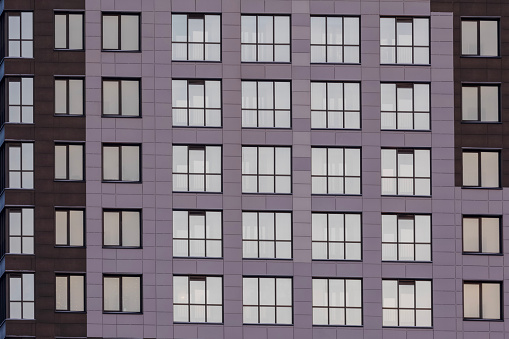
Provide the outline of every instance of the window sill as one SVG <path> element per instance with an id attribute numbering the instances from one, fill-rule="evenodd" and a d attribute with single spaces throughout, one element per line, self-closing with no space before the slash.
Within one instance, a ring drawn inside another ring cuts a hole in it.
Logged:
<path id="1" fill-rule="evenodd" d="M 500 121 L 479 121 L 469 120 L 471 121 L 465 120 L 463 120 L 462 119 L 461 124 L 491 124 L 500 125 L 503 123 Z"/>
<path id="2" fill-rule="evenodd" d="M 143 182 L 141 181 L 129 181 L 113 180 L 103 180 L 100 182 L 105 183 L 114 183 L 131 184 L 140 184 Z"/>
<path id="3" fill-rule="evenodd" d="M 116 315 L 120 314 L 129 315 L 141 315 L 144 313 L 142 312 L 131 312 L 113 311 L 104 311 L 101 313 L 106 314 L 111 314 Z"/>
<path id="4" fill-rule="evenodd" d="M 179 128 L 188 129 L 192 128 L 203 129 L 214 129 L 214 128 L 218 129 L 222 129 L 224 127 L 222 126 L 180 126 L 172 125 L 172 128 Z"/>
<path id="5" fill-rule="evenodd" d="M 473 318 L 463 318 L 463 321 L 483 322 L 504 322 L 504 319 L 491 319 Z"/>
<path id="6" fill-rule="evenodd" d="M 85 183 L 86 181 L 86 179 L 77 180 L 65 179 L 54 179 L 54 182 L 68 182 Z"/>
<path id="7" fill-rule="evenodd" d="M 174 256 L 171 258 L 179 260 L 183 259 L 200 260 L 202 259 L 207 260 L 222 260 L 225 258 L 221 257 L 201 257 L 185 256 L 187 257 L 179 256 Z"/>
<path id="8" fill-rule="evenodd" d="M 292 129 L 291 125 L 290 127 L 246 127 L 242 126 L 241 128 L 244 130 L 290 130 Z"/>
<path id="9" fill-rule="evenodd" d="M 483 256 L 490 256 L 503 257 L 504 255 L 504 253 L 495 253 L 477 252 L 462 252 L 463 255 L 472 256 L 478 255 Z"/>
<path id="10" fill-rule="evenodd" d="M 86 309 L 85 311 L 71 311 L 59 310 L 55 310 L 55 313 L 65 314 L 69 313 L 70 314 L 85 314 L 87 313 Z"/>
<path id="11" fill-rule="evenodd" d="M 422 66 L 429 67 L 431 66 L 430 62 L 429 64 L 420 64 L 396 63 L 380 63 L 380 66 Z"/>
<path id="12" fill-rule="evenodd" d="M 118 114 L 103 114 L 102 113 L 101 118 L 118 118 L 135 119 L 141 119 L 142 117 L 142 115 L 141 114 L 136 116 L 130 116 Z"/>
<path id="13" fill-rule="evenodd" d="M 406 195 L 388 194 L 381 194 L 382 197 L 395 197 L 412 198 L 430 198 L 433 196 L 429 195 Z"/>
<path id="14" fill-rule="evenodd" d="M 195 63 L 193 62 L 202 63 L 212 63 L 219 64 L 223 62 L 220 60 L 172 60 L 172 62 L 177 62 L 177 63 L 181 62 L 186 63 Z"/>
<path id="15" fill-rule="evenodd" d="M 329 131 L 327 130 L 336 131 L 360 131 L 363 129 L 361 128 L 313 128 L 312 126 L 311 130 L 314 131 Z"/>
<path id="16" fill-rule="evenodd" d="M 174 320 L 173 324 L 178 325 L 224 325 L 224 323 L 223 322 L 217 323 L 219 322 L 175 322 Z"/>
<path id="17" fill-rule="evenodd" d="M 53 116 L 56 117 L 85 117 L 85 114 L 58 114 L 54 113 Z"/>
<path id="18" fill-rule="evenodd" d="M 466 58 L 466 59 L 470 58 L 477 59 L 475 58 L 492 59 L 502 59 L 502 57 L 500 56 L 492 56 L 474 55 L 460 55 L 460 58 Z"/>
<path id="19" fill-rule="evenodd" d="M 334 325 L 318 324 L 314 324 L 311 326 L 316 327 L 332 328 L 339 327 L 349 327 L 360 328 L 364 326 L 362 325 Z"/>
<path id="20" fill-rule="evenodd" d="M 392 328 L 397 329 L 395 328 L 410 329 L 414 329 L 418 330 L 423 329 L 433 329 L 433 327 L 431 326 L 382 326 L 382 328 Z"/>
<path id="21" fill-rule="evenodd" d="M 353 193 L 349 194 L 345 193 L 311 193 L 311 196 L 333 196 L 331 197 L 338 196 L 350 196 L 354 197 L 358 196 L 358 197 L 362 196 L 362 193 Z"/>
<path id="22" fill-rule="evenodd" d="M 432 261 L 421 261 L 403 260 L 382 260 L 383 263 L 397 263 L 410 264 L 414 263 L 419 264 L 431 264 L 434 262 Z M 419 244 L 418 242 L 417 244 Z"/>
<path id="23" fill-rule="evenodd" d="M 224 192 L 220 191 L 172 191 L 172 193 L 185 193 L 202 194 L 221 194 Z"/>
<path id="24" fill-rule="evenodd" d="M 462 189 L 471 190 L 469 189 L 476 190 L 482 189 L 491 190 L 503 190 L 503 187 L 490 187 L 472 186 L 463 186 L 461 187 Z"/>
<path id="25" fill-rule="evenodd" d="M 35 253 L 11 253 L 7 252 L 3 255 L 8 256 L 35 256 Z"/>
<path id="26" fill-rule="evenodd" d="M 83 52 L 86 50 L 84 49 L 73 49 L 57 48 L 52 49 L 56 52 L 64 51 L 67 52 Z"/>
<path id="27" fill-rule="evenodd" d="M 358 263 L 364 261 L 361 259 L 312 259 L 312 261 L 316 261 L 333 262 L 353 262 Z"/>
<path id="28" fill-rule="evenodd" d="M 294 326 L 294 324 L 287 324 L 269 323 L 244 323 L 241 325 L 256 326 L 282 326 L 287 327 Z M 293 306 L 292 307 L 293 309 Z"/>
<path id="29" fill-rule="evenodd" d="M 271 195 L 269 196 L 280 195 L 290 196 L 294 193 L 280 193 L 274 192 L 276 193 L 266 192 L 242 192 L 243 196 L 244 194 L 249 195 Z"/>
<path id="30" fill-rule="evenodd" d="M 102 248 L 105 249 L 143 249 L 143 247 L 141 246 L 136 247 L 126 246 L 111 246 L 103 245 Z"/>
<path id="31" fill-rule="evenodd" d="M 431 129 L 425 129 L 427 130 L 419 129 L 382 129 L 381 127 L 381 131 L 398 132 L 416 132 L 420 133 L 427 132 L 431 132 Z"/>
<path id="32" fill-rule="evenodd" d="M 54 245 L 54 248 L 72 248 L 85 249 L 86 247 L 85 245 L 81 246 L 77 246 L 65 245 Z"/>
<path id="33" fill-rule="evenodd" d="M 290 61 L 282 61 L 284 62 L 278 61 L 279 62 L 273 61 L 241 61 L 241 64 L 285 64 L 290 65 L 293 63 Z"/>
<path id="34" fill-rule="evenodd" d="M 126 53 L 140 53 L 143 51 L 139 50 L 115 50 L 101 49 L 101 52 L 105 52 L 109 53 L 113 52 Z"/>
<path id="35" fill-rule="evenodd" d="M 293 261 L 293 258 L 265 258 L 259 257 L 253 258 L 255 257 L 247 258 L 243 257 L 242 260 L 250 261 L 261 260 L 277 261 L 278 260 L 289 262 Z"/>
<path id="36" fill-rule="evenodd" d="M 341 62 L 311 62 L 309 63 L 313 66 L 314 65 L 354 65 L 358 66 L 362 64 L 359 62 L 339 63 Z"/>

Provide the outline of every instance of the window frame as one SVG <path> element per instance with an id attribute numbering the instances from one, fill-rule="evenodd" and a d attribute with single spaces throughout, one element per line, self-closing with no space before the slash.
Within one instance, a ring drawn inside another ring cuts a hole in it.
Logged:
<path id="1" fill-rule="evenodd" d="M 5 155 L 6 176 L 5 177 L 5 189 L 12 190 L 35 190 L 35 165 L 34 161 L 35 157 L 35 141 L 16 141 L 14 142 L 7 142 L 3 144 L 6 150 Z M 21 187 L 10 187 L 10 177 L 11 171 L 10 166 L 10 147 L 19 147 L 20 151 L 20 160 L 21 168 L 18 170 L 12 170 L 12 172 L 20 173 L 20 177 Z M 23 144 L 32 144 L 32 169 L 30 170 L 23 169 Z M 31 188 L 23 187 L 23 173 L 32 173 L 32 184 L 33 184 Z"/>
<path id="2" fill-rule="evenodd" d="M 53 28 L 56 29 L 56 21 L 55 17 L 58 15 L 66 15 L 66 48 L 56 48 L 56 37 L 54 31 L 53 38 L 53 47 L 55 51 L 83 51 L 87 49 L 85 45 L 86 41 L 85 36 L 85 11 L 73 10 L 69 11 L 61 10 L 54 10 L 53 23 Z M 73 49 L 69 48 L 69 19 L 70 21 L 69 15 L 82 15 L 82 26 L 81 30 L 82 38 L 82 47 L 79 49 Z"/>
<path id="3" fill-rule="evenodd" d="M 102 249 L 143 249 L 143 220 L 142 209 L 138 209 L 124 208 L 120 209 L 116 208 L 102 208 Z M 138 212 L 139 220 L 139 246 L 126 246 L 122 245 L 123 236 L 123 223 L 122 216 L 123 212 Z M 105 213 L 119 213 L 118 235 L 119 245 L 105 245 L 105 219 L 104 217 Z"/>
<path id="4" fill-rule="evenodd" d="M 503 111 L 502 102 L 502 92 L 501 88 L 503 84 L 498 82 L 483 83 L 475 82 L 477 83 L 469 82 L 461 82 L 461 124 L 502 124 L 502 109 Z M 489 121 L 481 120 L 482 102 L 487 99 L 482 100 L 481 87 L 497 87 L 498 100 L 498 104 L 497 121 Z M 477 92 L 477 120 L 465 120 L 463 117 L 463 111 L 464 107 L 463 100 L 463 87 L 476 88 Z M 478 57 L 476 56 L 466 56 L 469 57 Z M 493 57 L 496 58 L 501 58 L 499 57 Z"/>
<path id="5" fill-rule="evenodd" d="M 101 179 L 102 183 L 124 183 L 137 184 L 142 183 L 143 174 L 142 171 L 143 161 L 142 143 L 107 143 L 101 143 L 101 174 L 102 172 Z M 138 171 L 139 179 L 135 181 L 122 180 L 122 150 L 121 152 L 123 146 L 134 146 L 138 147 L 139 161 Z M 104 147 L 115 147 L 119 149 L 118 156 L 118 166 L 119 166 L 118 170 L 119 180 L 112 180 L 104 179 Z"/>
<path id="6" fill-rule="evenodd" d="M 138 77 L 101 77 L 101 118 L 119 118 L 138 119 L 143 117 L 142 110 L 142 79 Z M 122 89 L 124 81 L 134 81 L 138 82 L 138 115 L 123 115 L 122 94 Z M 104 82 L 114 82 L 118 84 L 118 96 L 117 101 L 119 114 L 105 114 L 105 107 Z"/>
<path id="7" fill-rule="evenodd" d="M 54 248 L 85 248 L 87 244 L 86 243 L 86 220 L 87 220 L 85 207 L 55 206 L 54 213 L 54 230 L 55 234 L 54 241 Z M 73 211 L 78 211 L 82 212 L 83 218 L 83 233 L 82 237 L 83 241 L 83 244 L 79 246 L 73 245 L 70 244 L 71 234 L 71 217 L 69 213 Z M 57 212 L 66 212 L 66 232 L 67 244 L 57 244 L 56 233 L 57 232 L 56 217 Z"/>
<path id="8" fill-rule="evenodd" d="M 143 314 L 143 302 L 144 298 L 143 293 L 143 274 L 114 274 L 102 273 L 102 314 Z M 121 279 L 125 277 L 132 278 L 139 278 L 140 286 L 140 311 L 122 311 L 123 303 L 123 279 Z M 104 282 L 105 278 L 115 278 L 119 279 L 119 288 L 118 292 L 119 304 L 119 310 L 111 311 L 105 309 L 105 293 L 104 289 L 105 287 Z"/>
<path id="9" fill-rule="evenodd" d="M 142 13 L 138 11 L 128 12 L 130 11 L 101 11 L 101 52 L 111 52 L 134 53 L 138 53 L 142 52 L 141 48 L 142 32 Z M 121 24 L 121 18 L 123 15 L 130 16 L 138 16 L 138 49 L 134 50 L 121 50 L 121 40 L 122 35 Z M 103 34 L 104 30 L 104 16 L 114 16 L 118 17 L 117 25 L 118 31 L 118 35 L 117 39 L 118 45 L 118 49 L 104 49 L 104 38 Z"/>
<path id="10" fill-rule="evenodd" d="M 60 272 L 56 271 L 55 274 L 55 313 L 87 313 L 87 290 L 86 273 L 68 272 Z M 83 277 L 83 310 L 75 311 L 71 310 L 71 278 L 71 277 L 79 277 Z M 67 309 L 65 310 L 61 309 L 57 309 L 56 305 L 57 291 L 57 286 L 56 281 L 57 277 L 64 277 L 68 280 L 66 281 L 67 289 Z"/>
<path id="11" fill-rule="evenodd" d="M 336 65 L 340 64 L 349 65 L 357 65 L 361 64 L 362 49 L 361 44 L 361 15 L 329 15 L 311 14 L 311 18 L 325 18 L 325 44 L 314 44 L 310 42 L 310 47 L 316 46 L 325 47 L 325 62 L 310 61 L 311 64 L 323 64 L 321 65 L 329 64 Z M 327 23 L 329 18 L 342 18 L 342 44 L 328 44 L 327 41 L 328 24 Z M 359 45 L 344 45 L 345 35 L 345 28 L 344 19 L 346 18 L 354 18 L 358 19 L 358 26 L 359 37 L 358 35 Z M 358 55 L 358 62 L 344 62 L 344 46 L 349 47 L 358 47 L 359 52 Z M 340 47 L 342 51 L 342 56 L 343 62 L 332 62 L 328 61 L 328 46 Z M 310 30 L 312 26 L 312 23 L 310 23 Z M 309 53 L 312 54 L 312 52 Z"/>
<path id="12" fill-rule="evenodd" d="M 5 27 L 4 25 L 5 31 L 5 44 L 4 49 L 5 53 L 4 58 L 15 58 L 34 59 L 34 10 L 15 10 L 11 11 L 7 10 L 6 12 L 4 9 L 5 17 Z M 23 24 L 21 19 L 22 13 L 31 13 L 32 17 L 31 16 L 32 22 L 31 21 L 32 30 L 32 39 L 26 39 L 22 38 L 21 28 Z M 19 39 L 9 39 L 9 18 L 11 15 L 20 17 L 20 35 Z M 20 41 L 20 56 L 10 56 L 10 52 L 9 43 L 11 41 Z M 25 41 L 32 41 L 31 48 L 31 57 L 22 56 L 23 52 L 22 42 Z"/>
<path id="13" fill-rule="evenodd" d="M 65 142 L 55 141 L 54 146 L 54 182 L 86 182 L 86 158 L 85 143 L 79 142 Z M 82 167 L 81 171 L 82 179 L 70 179 L 70 146 L 81 146 L 82 154 Z M 56 169 L 57 165 L 56 160 L 56 147 L 65 147 L 66 151 L 66 156 L 65 160 L 66 168 L 66 178 L 62 179 L 56 177 Z"/>
<path id="14" fill-rule="evenodd" d="M 22 75 L 20 76 L 5 76 L 3 80 L 5 92 L 4 97 L 4 109 L 3 124 L 27 125 L 31 125 L 35 124 L 34 118 L 35 114 L 34 110 L 35 102 L 35 83 L 34 85 L 35 75 Z M 32 104 L 23 104 L 23 79 L 32 79 L 31 96 L 32 94 Z M 16 105 L 11 105 L 10 98 L 10 84 L 14 82 L 19 83 L 20 89 L 20 103 Z M 10 121 L 10 106 L 19 107 L 19 116 L 20 114 L 19 122 L 14 121 Z M 31 115 L 31 122 L 23 122 L 23 107 L 31 107 L 32 112 Z"/>
<path id="15" fill-rule="evenodd" d="M 502 149 L 496 148 L 461 148 L 461 164 L 462 168 L 461 173 L 461 189 L 477 189 L 498 190 L 503 190 L 502 179 Z M 484 153 L 498 153 L 498 165 L 497 169 L 498 173 L 498 186 L 494 187 L 486 186 L 481 186 L 482 180 L 482 163 L 481 154 Z M 463 157 L 464 153 L 476 153 L 478 156 L 478 165 L 477 169 L 478 173 L 478 186 L 468 186 L 464 185 L 464 174 Z"/>
<path id="16" fill-rule="evenodd" d="M 242 14 L 241 12 L 241 18 L 240 27 L 241 37 L 240 41 L 241 49 L 241 63 L 253 63 L 258 64 L 258 63 L 281 64 L 292 64 L 292 38 L 293 40 L 292 31 L 292 15 L 284 13 L 246 13 Z M 258 17 L 262 16 L 266 17 L 269 16 L 273 18 L 272 27 L 272 43 L 258 43 Z M 289 17 L 289 43 L 275 43 L 275 31 L 274 18 L 277 17 Z M 247 17 L 252 16 L 256 18 L 256 42 L 252 43 L 242 43 L 242 18 L 243 16 Z M 273 51 L 272 56 L 273 61 L 258 61 L 258 50 L 260 45 L 271 46 Z M 275 49 L 276 45 L 283 46 L 289 45 L 289 52 L 288 61 L 274 61 L 275 55 Z M 247 46 L 255 46 L 255 61 L 242 61 L 242 46 Z"/>
<path id="17" fill-rule="evenodd" d="M 501 46 L 502 42 L 501 35 L 501 26 L 500 22 L 501 18 L 500 16 L 460 16 L 460 26 L 461 36 L 460 40 L 461 46 L 460 51 L 461 49 L 460 56 L 462 58 L 490 58 L 494 59 L 501 58 Z M 480 54 L 481 47 L 480 28 L 480 21 L 493 21 L 497 22 L 497 56 L 488 56 Z M 463 21 L 476 22 L 477 30 L 476 28 L 477 36 L 477 54 L 463 54 L 463 39 L 462 35 L 463 31 Z"/>
<path id="18" fill-rule="evenodd" d="M 55 96 L 53 104 L 54 107 L 53 112 L 55 117 L 82 117 L 86 116 L 86 96 L 85 98 L 86 92 L 86 79 L 78 76 L 74 77 L 65 77 L 55 76 L 54 81 L 55 81 L 54 86 Z M 82 84 L 82 114 L 70 114 L 70 100 L 69 96 L 70 92 L 70 87 L 69 80 L 81 80 Z M 56 113 L 56 81 L 66 81 L 66 93 L 65 97 L 66 103 L 66 109 L 67 113 Z"/>
<path id="19" fill-rule="evenodd" d="M 1 230 L 3 237 L 5 240 L 3 247 L 5 249 L 5 253 L 0 253 L 0 260 L 4 254 L 15 255 L 35 255 L 35 206 L 31 206 L 5 206 L 4 209 L 5 213 L 3 213 L 0 217 L 5 219 L 2 220 L 2 224 L 5 228 Z M 11 248 L 10 239 L 11 241 L 10 226 L 11 228 L 10 217 L 10 213 L 13 212 L 20 213 L 20 235 L 15 235 L 14 238 L 20 238 L 21 253 L 10 252 Z M 23 231 L 23 210 L 30 209 L 33 211 L 33 218 L 34 216 L 32 227 L 32 235 L 25 235 Z M 33 253 L 24 253 L 24 246 L 23 238 L 32 238 L 32 249 Z M 0 247 L 2 247 L 1 243 Z"/>
<path id="20" fill-rule="evenodd" d="M 24 320 L 35 320 L 35 313 L 36 293 L 36 289 L 35 276 L 35 272 L 32 271 L 28 272 L 8 272 L 6 276 L 9 279 L 6 279 L 6 303 L 7 307 L 6 309 L 7 319 Z M 24 280 L 26 275 L 30 275 L 33 276 L 33 281 L 34 283 L 33 288 L 34 300 L 24 300 Z M 21 278 L 21 289 L 20 291 L 21 295 L 21 299 L 12 301 L 10 296 L 11 280 L 13 278 Z M 11 318 L 11 302 L 20 303 L 21 305 L 21 318 Z M 28 303 L 32 304 L 34 313 L 34 318 L 24 318 L 23 316 L 24 304 Z"/>
<path id="21" fill-rule="evenodd" d="M 495 256 L 504 256 L 503 237 L 503 225 L 502 223 L 503 219 L 502 215 L 493 214 L 489 215 L 477 214 L 469 215 L 471 214 L 462 214 L 462 255 L 472 255 Z M 482 223 L 483 218 L 491 218 L 498 219 L 499 223 L 498 226 L 498 230 L 499 240 L 498 238 L 499 251 L 498 253 L 486 252 L 482 252 L 483 248 Z M 464 219 L 478 219 L 478 235 L 479 252 L 469 251 L 465 251 L 465 244 L 464 242 L 465 236 Z"/>
<path id="22" fill-rule="evenodd" d="M 503 281 L 495 280 L 463 280 L 462 283 L 462 320 L 465 321 L 498 322 L 504 322 L 504 285 Z M 500 310 L 500 319 L 491 319 L 482 317 L 483 309 L 482 305 L 483 295 L 482 286 L 485 284 L 499 284 L 500 294 L 499 304 Z M 478 285 L 479 291 L 479 318 L 471 318 L 465 317 L 465 285 Z"/>

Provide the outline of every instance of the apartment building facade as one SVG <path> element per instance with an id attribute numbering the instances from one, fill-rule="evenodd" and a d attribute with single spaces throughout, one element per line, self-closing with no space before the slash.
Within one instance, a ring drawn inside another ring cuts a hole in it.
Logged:
<path id="1" fill-rule="evenodd" d="M 0 338 L 173 338 L 178 339 L 297 338 L 504 338 L 506 297 L 505 233 L 509 158 L 506 141 L 506 37 L 508 5 L 501 2 L 450 0 L 142 0 L 81 0 L 71 1 L 1 0 L 1 121 Z"/>

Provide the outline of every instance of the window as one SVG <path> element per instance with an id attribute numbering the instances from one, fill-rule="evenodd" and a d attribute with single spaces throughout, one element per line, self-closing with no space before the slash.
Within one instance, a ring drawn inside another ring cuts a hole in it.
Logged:
<path id="1" fill-rule="evenodd" d="M 55 12 L 55 49 L 83 50 L 83 38 L 84 26 L 83 13 L 75 13 Z"/>
<path id="2" fill-rule="evenodd" d="M 140 167 L 140 162 L 141 154 L 139 145 L 103 145 L 103 180 L 106 181 L 141 182 Z"/>
<path id="3" fill-rule="evenodd" d="M 362 255 L 361 214 L 325 213 L 312 213 L 312 259 L 327 260 L 361 260 Z"/>
<path id="4" fill-rule="evenodd" d="M 467 19 L 463 18 L 461 21 L 462 41 L 462 56 L 471 56 L 494 57 L 499 56 L 499 24 L 498 20 Z"/>
<path id="5" fill-rule="evenodd" d="M 361 152 L 359 148 L 318 148 L 314 147 L 312 150 L 312 194 L 361 194 Z"/>
<path id="6" fill-rule="evenodd" d="M 7 216 L 8 216 L 8 249 L 7 253 L 16 254 L 34 254 L 34 208 L 9 208 Z"/>
<path id="7" fill-rule="evenodd" d="M 380 19 L 380 26 L 381 64 L 430 64 L 430 41 L 429 18 L 420 18 L 402 17 L 394 18 L 384 17 Z"/>
<path id="8" fill-rule="evenodd" d="M 291 124 L 291 95 L 290 82 L 286 81 L 242 81 L 242 127 L 247 128 L 253 128 L 257 127 L 264 128 L 290 128 Z"/>
<path id="9" fill-rule="evenodd" d="M 34 143 L 13 143 L 8 145 L 8 156 L 9 170 L 8 177 L 9 175 L 8 186 L 10 188 L 25 189 L 34 189 L 34 177 L 33 154 Z"/>
<path id="10" fill-rule="evenodd" d="M 471 320 L 475 319 L 480 320 L 501 320 L 502 319 L 502 283 L 498 282 L 463 282 L 463 299 L 464 303 L 463 308 L 464 316 L 463 314 L 464 320 Z"/>
<path id="11" fill-rule="evenodd" d="M 33 123 L 33 112 L 34 108 L 33 95 L 33 78 L 27 77 L 25 78 L 7 78 L 8 86 L 8 114 L 7 121 L 13 123 Z"/>
<path id="12" fill-rule="evenodd" d="M 103 302 L 104 312 L 116 312 L 137 313 L 141 313 L 141 276 L 117 276 L 103 275 Z"/>
<path id="13" fill-rule="evenodd" d="M 202 191 L 209 192 L 221 192 L 222 153 L 221 146 L 193 146 L 173 145 L 173 191 L 185 191 L 198 192 Z"/>
<path id="14" fill-rule="evenodd" d="M 258 323 L 263 324 L 293 324 L 292 303 L 292 278 L 256 277 L 243 277 L 243 322 L 246 324 Z"/>
<path id="15" fill-rule="evenodd" d="M 220 15 L 204 14 L 194 14 L 172 14 L 172 60 L 177 61 L 181 60 L 198 61 L 221 61 L 221 20 Z"/>
<path id="16" fill-rule="evenodd" d="M 387 261 L 431 261 L 431 215 L 406 215 L 384 214 L 382 217 L 382 260 Z"/>
<path id="17" fill-rule="evenodd" d="M 430 150 L 422 149 L 382 149 L 381 153 L 382 173 L 382 195 L 406 195 L 427 196 L 431 195 L 431 177 Z"/>
<path id="18" fill-rule="evenodd" d="M 11 57 L 33 58 L 33 12 L 10 12 L 7 14 L 8 22 L 8 51 L 7 55 Z"/>
<path id="19" fill-rule="evenodd" d="M 291 212 L 242 212 L 242 219 L 243 249 L 243 258 L 267 258 L 292 259 L 292 216 Z"/>
<path id="20" fill-rule="evenodd" d="M 55 212 L 55 246 L 65 246 L 80 247 L 84 246 L 84 211 L 77 209 L 57 209 Z"/>
<path id="21" fill-rule="evenodd" d="M 313 302 L 313 325 L 337 325 L 358 326 L 362 326 L 362 281 L 359 279 L 336 279 L 312 278 Z"/>
<path id="22" fill-rule="evenodd" d="M 430 84 L 390 83 L 383 83 L 381 86 L 381 129 L 423 130 L 430 130 Z"/>
<path id="23" fill-rule="evenodd" d="M 255 15 L 241 15 L 241 62 L 290 62 L 290 16 Z"/>
<path id="24" fill-rule="evenodd" d="M 221 127 L 221 81 L 213 80 L 172 80 L 172 110 L 173 126 L 214 127 Z"/>
<path id="25" fill-rule="evenodd" d="M 474 187 L 495 188 L 500 187 L 499 168 L 499 163 L 500 153 L 497 151 L 487 151 L 463 150 L 463 187 Z"/>
<path id="26" fill-rule="evenodd" d="M 18 274 L 17 272 L 8 274 L 9 279 L 8 308 L 8 318 L 13 319 L 35 319 L 34 308 L 34 274 L 30 273 Z"/>
<path id="27" fill-rule="evenodd" d="M 173 257 L 222 257 L 222 213 L 219 211 L 173 211 Z"/>
<path id="28" fill-rule="evenodd" d="M 222 277 L 200 276 L 173 276 L 174 322 L 209 323 L 221 323 L 223 320 L 223 298 Z"/>
<path id="29" fill-rule="evenodd" d="M 85 311 L 85 294 L 84 275 L 64 275 L 58 274 L 56 277 L 56 299 L 55 306 L 57 311 L 81 312 Z"/>
<path id="30" fill-rule="evenodd" d="M 463 253 L 488 254 L 497 254 L 501 253 L 501 238 L 500 234 L 501 230 L 500 227 L 501 221 L 500 217 L 476 216 L 463 216 Z"/>
<path id="31" fill-rule="evenodd" d="M 55 114 L 58 115 L 78 116 L 84 114 L 84 84 L 83 79 L 69 78 L 68 79 L 62 78 L 57 78 L 55 81 Z"/>
<path id="32" fill-rule="evenodd" d="M 291 193 L 291 147 L 266 147 L 242 146 L 242 193 Z"/>
<path id="33" fill-rule="evenodd" d="M 311 82 L 311 128 L 318 128 L 341 129 L 360 129 L 360 83 L 354 83 L 318 82 Z"/>
<path id="34" fill-rule="evenodd" d="M 121 51 L 140 51 L 140 41 L 139 37 L 140 33 L 140 14 L 127 14 L 107 13 L 103 13 L 102 28 L 103 33 L 102 42 L 102 50 Z"/>
<path id="35" fill-rule="evenodd" d="M 103 81 L 103 116 L 135 117 L 140 116 L 140 81 L 135 79 L 108 79 Z"/>
<path id="36" fill-rule="evenodd" d="M 383 326 L 420 327 L 432 327 L 432 295 L 431 280 L 425 280 L 419 281 L 411 280 L 382 280 L 383 308 Z"/>
<path id="37" fill-rule="evenodd" d="M 349 17 L 311 16 L 311 63 L 360 63 L 360 28 L 359 17 Z"/>
<path id="38" fill-rule="evenodd" d="M 80 181 L 84 179 L 84 146 L 79 144 L 55 144 L 55 180 L 67 180 Z"/>
<path id="39" fill-rule="evenodd" d="M 141 215 L 140 211 L 132 210 L 119 210 L 115 211 L 109 210 L 103 210 L 103 247 L 118 247 L 137 248 L 141 247 Z"/>
<path id="40" fill-rule="evenodd" d="M 500 87 L 497 85 L 462 85 L 462 121 L 479 122 L 500 122 L 500 107 L 499 103 L 500 97 Z"/>

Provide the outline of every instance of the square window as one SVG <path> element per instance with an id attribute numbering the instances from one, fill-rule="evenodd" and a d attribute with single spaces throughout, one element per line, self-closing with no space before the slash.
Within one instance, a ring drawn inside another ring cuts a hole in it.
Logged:
<path id="1" fill-rule="evenodd" d="M 381 153 L 382 183 L 382 195 L 404 195 L 427 196 L 431 196 L 431 174 L 430 149 L 382 149 Z"/>
<path id="2" fill-rule="evenodd" d="M 500 171 L 499 167 L 500 159 L 500 152 L 496 151 L 487 151 L 463 150 L 463 187 L 472 187 L 495 188 L 500 187 Z"/>
<path id="3" fill-rule="evenodd" d="M 293 287 L 291 278 L 273 277 L 243 277 L 243 324 L 293 324 Z"/>
<path id="4" fill-rule="evenodd" d="M 54 17 L 55 21 L 55 49 L 78 50 L 84 50 L 83 43 L 84 39 L 83 35 L 84 29 L 84 13 L 68 12 L 56 12 Z"/>
<path id="5" fill-rule="evenodd" d="M 102 13 L 102 47 L 103 51 L 128 51 L 133 52 L 140 51 L 140 14 Z"/>
<path id="6" fill-rule="evenodd" d="M 311 63 L 360 63 L 360 17 L 315 16 L 311 16 Z"/>
<path id="7" fill-rule="evenodd" d="M 56 293 L 55 307 L 56 311 L 79 312 L 85 312 L 85 276 L 83 275 L 57 274 L 55 279 Z"/>
<path id="8" fill-rule="evenodd" d="M 206 276 L 173 276 L 173 294 L 174 322 L 207 323 L 223 323 L 223 288 L 222 277 Z"/>
<path id="9" fill-rule="evenodd" d="M 315 82 L 311 82 L 311 128 L 318 129 L 360 129 L 360 83 Z"/>
<path id="10" fill-rule="evenodd" d="M 142 235 L 141 228 L 141 211 L 137 210 L 103 210 L 103 247 L 110 247 L 135 248 L 140 248 Z"/>
<path id="11" fill-rule="evenodd" d="M 221 146 L 176 145 L 173 145 L 173 191 L 204 192 L 221 192 L 222 188 L 222 150 Z"/>
<path id="12" fill-rule="evenodd" d="M 408 83 L 383 83 L 381 86 L 381 130 L 430 130 L 430 84 Z"/>
<path id="13" fill-rule="evenodd" d="M 463 284 L 463 299 L 464 303 L 463 308 L 464 315 L 464 320 L 499 320 L 503 319 L 502 314 L 502 283 L 493 281 L 473 282 L 465 281 Z"/>
<path id="14" fill-rule="evenodd" d="M 173 257 L 206 257 L 217 258 L 222 257 L 222 212 L 218 211 L 173 211 Z"/>
<path id="15" fill-rule="evenodd" d="M 221 81 L 217 80 L 172 80 L 172 118 L 174 127 L 186 126 L 199 127 L 221 127 L 222 106 L 221 95 Z"/>
<path id="16" fill-rule="evenodd" d="M 312 260 L 361 260 L 362 256 L 362 247 L 361 214 L 347 213 L 348 214 L 338 213 L 312 213 Z"/>
<path id="17" fill-rule="evenodd" d="M 462 85 L 462 121 L 475 122 L 500 122 L 500 87 L 497 85 Z"/>
<path id="18" fill-rule="evenodd" d="M 431 261 L 431 215 L 410 215 L 382 214 L 382 260 L 387 261 Z"/>
<path id="19" fill-rule="evenodd" d="M 380 20 L 380 46 L 381 64 L 430 64 L 430 37 L 429 18 L 395 17 L 382 17 Z"/>
<path id="20" fill-rule="evenodd" d="M 361 194 L 361 152 L 360 148 L 312 147 L 312 194 Z"/>
<path id="21" fill-rule="evenodd" d="M 291 29 L 289 16 L 255 15 L 241 15 L 241 62 L 290 62 L 290 33 Z"/>
<path id="22" fill-rule="evenodd" d="M 141 297 L 142 285 L 142 280 L 141 276 L 121 275 L 123 276 L 107 275 L 103 275 L 103 308 L 104 312 L 113 312 L 117 313 L 121 312 L 128 313 L 142 313 L 142 301 Z"/>
<path id="23" fill-rule="evenodd" d="M 7 18 L 7 56 L 10 57 L 33 58 L 33 12 L 9 12 L 6 14 Z"/>
<path id="24" fill-rule="evenodd" d="M 242 81 L 242 128 L 291 128 L 291 85 L 289 81 Z"/>
<path id="25" fill-rule="evenodd" d="M 431 280 L 382 280 L 382 289 L 383 327 L 432 327 L 432 284 Z"/>
<path id="26" fill-rule="evenodd" d="M 78 209 L 57 209 L 55 212 L 55 246 L 83 247 L 84 243 L 85 221 L 84 210 Z"/>
<path id="27" fill-rule="evenodd" d="M 103 116 L 116 117 L 140 117 L 140 79 L 103 79 L 102 86 L 103 84 Z"/>
<path id="28" fill-rule="evenodd" d="M 213 14 L 204 14 L 194 13 L 192 14 L 172 14 L 172 60 L 175 61 L 221 61 L 221 16 Z"/>
<path id="29" fill-rule="evenodd" d="M 104 144 L 103 147 L 103 181 L 137 182 L 141 182 L 141 145 L 126 145 Z"/>
<path id="30" fill-rule="evenodd" d="M 55 115 L 72 116 L 82 116 L 84 113 L 84 80 L 77 78 L 55 78 Z"/>
<path id="31" fill-rule="evenodd" d="M 467 216 L 463 215 L 463 253 L 488 254 L 501 254 L 501 217 L 477 216 Z"/>
<path id="32" fill-rule="evenodd" d="M 480 19 L 462 18 L 461 23 L 462 56 L 470 56 L 493 57 L 499 56 L 499 21 L 491 19 Z"/>

